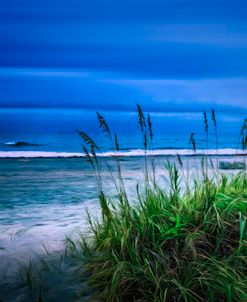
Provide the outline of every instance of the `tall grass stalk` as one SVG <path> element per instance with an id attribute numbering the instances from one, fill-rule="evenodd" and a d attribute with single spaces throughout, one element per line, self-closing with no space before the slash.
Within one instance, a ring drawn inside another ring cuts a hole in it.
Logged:
<path id="1" fill-rule="evenodd" d="M 115 152 L 115 160 L 117 168 L 119 185 L 119 191 L 123 193 L 125 199 L 127 199 L 127 197 L 124 183 L 122 174 L 121 167 L 119 159 L 118 152 L 120 149 L 117 135 L 115 132 L 113 136 L 107 123 L 103 116 L 98 112 L 97 113 L 98 120 L 99 122 L 99 126 L 110 140 L 111 142 L 112 147 Z"/>
<path id="2" fill-rule="evenodd" d="M 195 155 L 196 153 L 196 144 L 195 137 L 194 133 L 191 133 L 189 142 L 192 147 L 193 152 L 194 152 Z"/>
<path id="3" fill-rule="evenodd" d="M 95 150 L 100 150 L 100 149 L 94 141 L 89 135 L 84 132 L 80 130 L 77 130 L 79 134 L 82 139 L 84 144 L 83 143 L 82 148 L 85 154 L 86 159 L 87 159 L 91 166 L 93 170 L 94 175 L 97 182 L 98 187 L 101 192 L 102 190 L 102 181 L 101 177 L 99 163 L 96 154 Z M 88 148 L 90 148 L 90 152 L 89 150 Z"/>
<path id="4" fill-rule="evenodd" d="M 205 134 L 206 150 L 205 157 L 206 161 L 205 165 L 206 169 L 206 177 L 208 177 L 208 158 L 207 154 L 208 150 L 208 139 L 209 127 L 207 115 L 206 111 L 204 110 L 203 114 L 204 120 L 204 128 Z"/>
<path id="5" fill-rule="evenodd" d="M 241 143 L 241 147 L 244 153 L 245 157 L 245 169 L 247 169 L 247 161 L 246 157 L 247 143 L 247 118 L 246 118 L 243 123 L 241 128 L 240 135 Z"/>
<path id="6" fill-rule="evenodd" d="M 153 131 L 151 119 L 150 114 L 148 114 L 148 124 L 149 140 L 150 142 L 149 147 L 151 151 L 152 152 L 153 148 L 153 135 L 154 137 Z M 151 153 L 151 162 L 153 178 L 153 183 L 155 187 L 156 185 L 156 172 L 155 161 L 155 157 Z"/>
<path id="7" fill-rule="evenodd" d="M 218 136 L 217 121 L 215 111 L 214 109 L 211 109 L 211 116 L 214 128 L 215 138 L 215 142 L 216 152 L 218 155 Z M 218 156 L 216 160 L 217 166 L 218 168 Z"/>
<path id="8" fill-rule="evenodd" d="M 197 163 L 196 152 L 197 148 L 196 145 L 195 134 L 193 132 L 190 134 L 189 143 L 189 148 L 192 148 L 192 150 L 194 154 L 195 158 L 194 159 L 194 164 L 196 168 Z M 190 168 L 188 162 L 187 164 L 187 168 L 186 185 L 188 191 L 189 189 L 189 180 Z M 196 172 L 197 174 L 197 169 Z"/>
<path id="9" fill-rule="evenodd" d="M 144 157 L 145 164 L 144 162 L 145 170 L 145 178 L 146 188 L 148 188 L 149 177 L 148 173 L 147 158 L 147 157 L 148 139 L 146 121 L 146 119 L 141 107 L 138 103 L 137 106 L 138 120 L 138 124 L 141 131 L 143 143 L 144 151 L 145 154 Z"/>

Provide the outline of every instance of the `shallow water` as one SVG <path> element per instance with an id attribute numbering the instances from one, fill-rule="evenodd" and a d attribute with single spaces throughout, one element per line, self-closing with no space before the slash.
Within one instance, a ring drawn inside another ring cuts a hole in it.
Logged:
<path id="1" fill-rule="evenodd" d="M 98 210 L 98 202 L 97 198 L 98 192 L 97 185 L 95 178 L 91 169 L 86 161 L 81 159 L 36 159 L 0 159 L 0 218 L 1 222 L 0 243 L 0 256 L 5 255 L 9 257 L 23 254 L 26 258 L 26 249 L 39 249 L 38 246 L 44 245 L 53 250 L 61 249 L 63 245 L 63 239 L 77 228 L 82 231 L 86 230 L 86 208 L 95 215 Z M 126 180 L 126 186 L 131 180 L 141 178 L 141 171 L 138 167 L 142 161 L 123 161 L 123 170 Z M 116 194 L 113 183 L 110 180 L 110 174 L 106 169 L 102 169 L 102 176 L 107 187 L 107 194 L 112 195 Z"/>
<path id="2" fill-rule="evenodd" d="M 77 227 L 82 231 L 87 231 L 86 212 L 87 208 L 93 215 L 97 215 L 99 208 L 97 197 L 98 193 L 97 184 L 91 168 L 88 164 L 85 159 L 75 158 L 47 158 L 43 159 L 35 158 L 31 159 L 0 159 L 0 218 L 1 222 L 0 243 L 0 255 L 12 256 L 21 255 L 27 256 L 25 249 L 38 250 L 44 245 L 52 250 L 58 250 L 62 248 L 65 235 L 70 235 Z M 131 199 L 135 199 L 135 186 L 138 182 L 143 184 L 143 158 L 136 157 L 134 158 L 125 158 L 121 160 L 126 187 Z M 106 192 L 109 196 L 114 196 L 116 192 L 109 172 L 103 163 L 106 160 L 101 158 L 102 168 L 101 174 L 104 181 Z M 160 182 L 165 184 L 164 177 L 165 173 L 165 162 L 169 157 L 156 157 L 157 165 L 157 174 Z M 184 166 L 186 172 L 188 167 L 191 172 L 201 163 L 199 158 L 184 157 Z M 107 159 L 113 168 L 114 159 Z M 221 157 L 220 160 L 229 160 L 231 157 Z M 216 157 L 212 159 L 216 163 Z"/>
<path id="3" fill-rule="evenodd" d="M 65 245 L 64 242 L 65 236 L 76 236 L 78 231 L 83 232 L 88 232 L 88 225 L 85 211 L 89 210 L 93 217 L 99 217 L 98 189 L 93 172 L 85 158 L 13 158 L 11 159 L 0 159 L 0 288 L 6 297 L 6 302 L 31 301 L 25 290 L 21 291 L 18 288 L 18 295 L 14 295 L 12 289 L 16 287 L 16 282 L 13 278 L 20 269 L 20 264 L 27 265 L 34 255 L 44 255 L 52 267 L 59 267 L 55 274 L 42 273 L 42 278 L 48 274 L 42 282 L 52 284 L 58 279 L 61 287 L 57 287 L 54 294 L 51 285 L 48 290 L 49 296 L 48 301 L 61 301 L 62 296 L 64 301 L 71 301 L 71 294 L 80 289 L 83 284 L 74 282 L 74 286 L 64 293 L 64 289 L 69 279 L 74 278 L 73 265 L 68 258 L 64 263 L 59 260 Z M 125 185 L 130 199 L 133 203 L 136 198 L 136 184 L 139 183 L 141 187 L 144 182 L 144 157 L 126 157 L 120 159 Z M 100 164 L 102 177 L 106 194 L 114 198 L 116 191 L 109 172 L 105 164 L 105 160 L 109 163 L 115 175 L 116 171 L 115 159 L 109 158 L 100 158 Z M 197 176 L 200 164 L 200 157 L 182 157 L 183 163 L 183 168 L 180 167 L 181 175 L 188 175 L 189 180 L 192 175 Z M 167 173 L 165 166 L 166 160 L 176 161 L 176 157 L 160 156 L 155 158 L 157 168 L 156 173 L 159 184 L 167 189 L 168 184 L 166 180 Z M 215 166 L 218 161 L 233 161 L 233 156 L 221 156 L 211 158 Z M 235 155 L 234 160 L 243 162 L 244 158 Z M 209 173 L 214 172 L 210 166 Z M 229 171 L 226 173 L 236 173 L 236 171 Z M 65 277 L 61 279 L 61 273 Z"/>

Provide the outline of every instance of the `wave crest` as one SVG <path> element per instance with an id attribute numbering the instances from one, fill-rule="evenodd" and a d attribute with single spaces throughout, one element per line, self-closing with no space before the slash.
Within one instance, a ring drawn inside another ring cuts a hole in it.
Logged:
<path id="1" fill-rule="evenodd" d="M 199 156 L 203 155 L 216 156 L 242 155 L 246 155 L 243 150 L 237 149 L 239 150 L 228 148 L 223 149 L 219 149 L 217 150 L 213 149 L 203 150 L 199 150 L 195 153 L 189 149 L 160 149 L 151 151 L 147 151 L 147 155 L 160 156 L 178 156 L 176 155 L 185 156 Z M 57 152 L 36 151 L 0 151 L 0 158 L 76 158 L 85 157 L 84 153 Z M 98 153 L 97 156 L 102 157 L 112 157 L 116 156 L 123 157 L 139 157 L 145 155 L 145 151 L 142 149 L 134 149 L 127 151 L 122 151 L 114 152 L 110 151 L 106 152 Z"/>
<path id="2" fill-rule="evenodd" d="M 18 147 L 33 146 L 42 146 L 42 144 L 30 143 L 31 142 L 19 141 L 13 141 L 9 142 L 5 142 L 1 143 L 1 145 L 14 147 Z"/>

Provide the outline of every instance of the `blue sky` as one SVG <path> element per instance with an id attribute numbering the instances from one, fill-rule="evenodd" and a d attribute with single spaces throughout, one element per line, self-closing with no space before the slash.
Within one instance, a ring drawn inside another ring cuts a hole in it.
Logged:
<path id="1" fill-rule="evenodd" d="M 122 1 L 104 0 L 0 0 L 0 108 L 79 108 L 93 110 L 122 111 L 132 111 L 138 101 L 146 110 L 158 112 L 172 112 L 181 111 L 194 112 L 213 107 L 222 112 L 246 112 L 247 105 L 247 1 L 207 0 L 188 1 L 174 0 L 128 0 Z"/>

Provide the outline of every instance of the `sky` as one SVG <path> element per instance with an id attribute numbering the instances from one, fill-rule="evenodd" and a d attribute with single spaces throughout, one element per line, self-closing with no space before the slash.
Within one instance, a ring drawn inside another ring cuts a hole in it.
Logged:
<path id="1" fill-rule="evenodd" d="M 247 2 L 238 0 L 130 0 L 119 1 L 115 0 L 0 0 L 0 108 L 78 108 L 90 110 L 121 111 L 134 111 L 136 103 L 140 103 L 145 110 L 156 112 L 196 112 L 213 107 L 220 112 L 237 113 L 247 112 Z"/>

